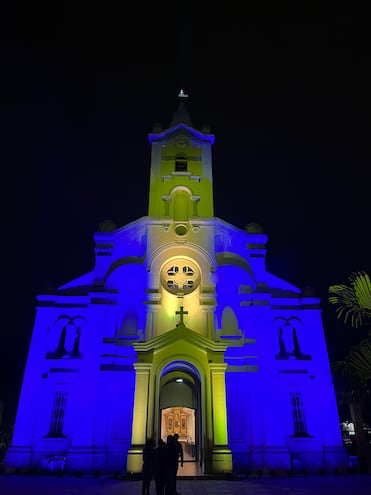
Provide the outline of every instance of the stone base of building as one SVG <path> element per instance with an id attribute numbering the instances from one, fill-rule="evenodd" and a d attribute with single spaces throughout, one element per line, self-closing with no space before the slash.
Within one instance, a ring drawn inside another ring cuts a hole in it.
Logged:
<path id="1" fill-rule="evenodd" d="M 233 470 L 232 451 L 227 448 L 214 448 L 212 452 L 211 467 L 213 475 L 214 474 L 227 473 L 231 473 Z"/>
<path id="2" fill-rule="evenodd" d="M 131 448 L 128 450 L 127 459 L 126 471 L 128 475 L 130 475 L 137 474 L 142 472 L 143 462 L 143 447 L 141 448 Z"/>
<path id="3" fill-rule="evenodd" d="M 271 474 L 273 471 L 279 475 L 290 471 L 291 467 L 291 458 L 287 448 L 285 447 L 267 447 L 263 448 L 252 448 L 250 456 L 250 471 L 253 473 Z"/>
<path id="4" fill-rule="evenodd" d="M 6 455 L 4 462 L 4 466 L 6 470 L 12 471 L 18 469 L 24 470 L 28 470 L 32 468 L 32 460 L 31 449 L 28 447 L 18 447 L 14 446 L 9 448 Z"/>
<path id="5" fill-rule="evenodd" d="M 107 452 L 103 450 L 84 448 L 70 448 L 67 453 L 63 453 L 40 451 L 36 451 L 27 447 L 10 447 L 8 451 L 4 462 L 4 466 L 7 471 L 11 472 L 19 470 L 25 472 L 62 472 L 75 474 L 80 473 L 94 473 L 98 472 L 105 473 L 116 473 L 125 474 L 126 456 L 121 452 Z"/>

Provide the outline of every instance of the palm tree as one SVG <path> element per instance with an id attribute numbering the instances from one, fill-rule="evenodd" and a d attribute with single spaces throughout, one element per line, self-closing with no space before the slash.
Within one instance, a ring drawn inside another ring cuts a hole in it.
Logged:
<path id="1" fill-rule="evenodd" d="M 338 383 L 340 379 L 342 381 L 340 386 L 345 394 L 355 431 L 356 452 L 358 459 L 359 469 L 361 473 L 366 473 L 371 472 L 371 456 L 368 435 L 364 427 L 366 423 L 365 418 L 366 413 L 371 404 L 370 395 L 371 361 L 371 344 L 370 339 L 365 339 L 357 345 L 352 347 L 346 356 L 343 361 L 338 361 L 330 364 L 334 375 L 334 381 Z"/>
<path id="2" fill-rule="evenodd" d="M 370 456 L 368 438 L 364 431 L 364 411 L 370 401 L 371 361 L 371 328 L 369 328 L 367 337 L 351 348 L 343 361 L 332 363 L 332 369 L 335 375 L 339 374 L 345 379 L 347 388 L 349 392 L 349 408 L 355 428 L 357 454 L 360 472 L 369 473 Z M 338 318 L 343 318 L 345 323 L 351 323 L 351 327 L 358 328 L 368 324 L 371 317 L 371 283 L 368 274 L 364 272 L 353 272 L 349 278 L 350 285 L 334 285 L 329 287 L 329 302 L 338 306 L 336 310 Z"/>

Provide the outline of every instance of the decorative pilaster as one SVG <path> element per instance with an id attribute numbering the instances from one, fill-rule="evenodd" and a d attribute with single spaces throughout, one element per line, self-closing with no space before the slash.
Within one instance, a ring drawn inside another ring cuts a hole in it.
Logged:
<path id="1" fill-rule="evenodd" d="M 142 470 L 142 450 L 146 441 L 147 427 L 148 395 L 149 397 L 149 380 L 151 365 L 151 363 L 136 363 L 134 365 L 136 372 L 136 377 L 135 394 L 133 415 L 131 447 L 128 452 L 127 463 L 127 473 L 140 473 Z"/>
<path id="2" fill-rule="evenodd" d="M 147 341 L 152 339 L 156 337 L 156 332 L 158 315 L 160 308 L 158 305 L 159 296 L 158 292 L 154 294 L 150 294 L 146 297 L 148 297 L 148 301 L 146 302 L 147 306 L 146 322 L 145 329 L 145 340 Z"/>
<path id="3" fill-rule="evenodd" d="M 200 306 L 200 310 L 202 311 L 203 315 L 204 324 L 205 330 L 204 336 L 208 338 L 209 340 L 214 341 L 215 341 L 215 306 Z"/>
<path id="4" fill-rule="evenodd" d="M 206 312 L 207 322 L 207 337 L 211 340 L 215 340 L 214 321 L 214 308 L 211 309 Z"/>
<path id="5" fill-rule="evenodd" d="M 212 462 L 212 473 L 221 473 L 232 472 L 233 468 L 232 453 L 228 445 L 227 414 L 225 380 L 225 371 L 227 367 L 226 363 L 209 363 L 211 378 L 211 392 L 213 416 L 213 439 Z"/>

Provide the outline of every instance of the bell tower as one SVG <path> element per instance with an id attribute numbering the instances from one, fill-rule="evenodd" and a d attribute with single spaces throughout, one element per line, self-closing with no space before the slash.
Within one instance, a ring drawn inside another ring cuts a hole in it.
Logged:
<path id="1" fill-rule="evenodd" d="M 188 222 L 198 219 L 210 219 L 214 216 L 212 170 L 212 160 L 211 147 L 214 142 L 214 135 L 210 134 L 210 130 L 205 127 L 200 131 L 194 128 L 184 102 L 188 96 L 181 90 L 178 96 L 179 100 L 179 105 L 168 128 L 163 130 L 156 126 L 153 133 L 148 134 L 148 138 L 151 145 L 151 165 L 148 216 L 157 219 L 166 220 L 172 222 Z"/>
<path id="2" fill-rule="evenodd" d="M 212 160 L 212 146 L 215 137 L 205 127 L 200 131 L 194 127 L 185 104 L 188 97 L 182 90 L 178 93 L 179 105 L 167 129 L 161 129 L 157 126 L 148 136 L 151 147 L 150 177 L 146 259 L 148 276 L 147 299 L 147 323 L 145 335 L 149 339 L 171 330 L 176 326 L 176 311 L 184 304 L 188 315 L 184 322 L 206 337 L 215 340 L 214 315 L 216 305 L 214 272 L 215 272 L 214 218 Z"/>

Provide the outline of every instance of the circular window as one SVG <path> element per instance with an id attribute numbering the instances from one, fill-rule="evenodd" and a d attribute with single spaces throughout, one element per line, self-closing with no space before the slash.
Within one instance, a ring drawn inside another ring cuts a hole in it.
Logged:
<path id="1" fill-rule="evenodd" d="M 183 224 L 180 224 L 175 227 L 175 231 L 176 235 L 180 236 L 184 236 L 187 232 L 188 230 L 187 226 Z"/>
<path id="2" fill-rule="evenodd" d="M 170 292 L 176 294 L 180 293 L 187 294 L 193 291 L 198 286 L 200 278 L 200 274 L 199 270 L 194 263 L 189 260 L 183 259 L 175 259 L 165 264 L 161 272 L 161 281 L 164 288 Z"/>

